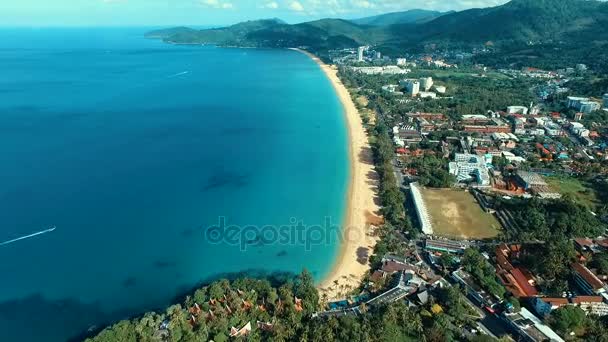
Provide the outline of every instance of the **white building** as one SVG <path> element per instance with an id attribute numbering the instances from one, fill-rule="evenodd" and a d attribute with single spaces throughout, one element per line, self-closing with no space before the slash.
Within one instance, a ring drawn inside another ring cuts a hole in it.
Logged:
<path id="1" fill-rule="evenodd" d="M 509 163 L 521 164 L 522 163 L 526 161 L 526 159 L 522 157 L 516 155 L 512 153 L 507 151 L 503 151 L 502 154 L 503 157 L 507 159 Z"/>
<path id="2" fill-rule="evenodd" d="M 383 91 L 389 93 L 393 95 L 404 95 L 404 93 L 400 91 L 400 89 L 399 85 L 386 85 L 382 87 L 382 89 Z"/>
<path id="3" fill-rule="evenodd" d="M 431 89 L 433 85 L 433 81 L 432 77 L 428 77 L 424 78 L 420 78 L 419 83 L 420 81 L 420 88 L 424 90 L 425 92 L 430 90 Z"/>
<path id="4" fill-rule="evenodd" d="M 510 106 L 508 107 L 507 108 L 507 113 L 510 114 L 520 114 L 527 115 L 528 113 L 528 108 L 524 106 Z"/>
<path id="5" fill-rule="evenodd" d="M 524 341 L 529 341 L 540 342 L 544 341 L 557 342 L 564 342 L 564 340 L 548 326 L 546 325 L 538 318 L 525 308 L 521 308 L 520 312 L 516 313 L 505 313 L 504 316 L 508 323 L 514 328 Z"/>
<path id="6" fill-rule="evenodd" d="M 357 60 L 360 62 L 363 62 L 364 60 L 364 53 L 366 49 L 366 47 L 364 46 L 360 46 L 358 49 L 358 56 Z"/>
<path id="7" fill-rule="evenodd" d="M 447 87 L 443 86 L 435 85 L 434 88 L 436 92 L 441 94 L 445 94 L 447 89 L 445 88 Z"/>
<path id="8" fill-rule="evenodd" d="M 416 96 L 420 91 L 420 84 L 418 80 L 415 80 L 408 79 L 400 81 L 400 85 L 405 88 L 407 93 L 413 96 Z"/>
<path id="9" fill-rule="evenodd" d="M 582 124 L 578 122 L 572 122 L 570 128 L 571 132 L 580 137 L 589 137 L 590 133 L 590 130 L 586 129 L 583 124 Z"/>
<path id="10" fill-rule="evenodd" d="M 449 172 L 456 177 L 458 182 L 474 181 L 481 186 L 490 186 L 491 184 L 486 159 L 477 155 L 471 154 L 455 154 L 455 161 L 449 163 Z"/>
<path id="11" fill-rule="evenodd" d="M 560 136 L 564 135 L 563 132 L 563 131 L 559 125 L 553 122 L 548 122 L 544 125 L 544 129 L 547 135 L 552 136 Z"/>
<path id="12" fill-rule="evenodd" d="M 542 108 L 538 105 L 534 105 L 536 106 L 531 106 L 529 113 L 531 115 L 538 115 L 540 113 L 541 109 Z"/>
<path id="13" fill-rule="evenodd" d="M 418 183 L 411 183 L 410 189 L 416 210 L 417 215 L 422 228 L 422 232 L 427 235 L 433 235 L 433 228 L 431 222 L 430 216 L 427 208 L 424 202 Z"/>
<path id="14" fill-rule="evenodd" d="M 423 92 L 419 92 L 418 94 L 420 98 L 430 98 L 435 99 L 437 97 L 436 93 L 432 92 L 429 92 L 425 91 Z"/>
<path id="15" fill-rule="evenodd" d="M 396 61 L 397 65 L 400 66 L 406 66 L 407 64 L 407 59 L 405 58 L 397 58 Z"/>
<path id="16" fill-rule="evenodd" d="M 577 110 L 583 113 L 589 113 L 600 109 L 601 105 L 599 103 L 589 100 L 589 98 L 579 97 L 567 97 L 567 104 L 568 108 L 572 108 Z"/>
<path id="17" fill-rule="evenodd" d="M 354 67 L 351 69 L 355 72 L 364 74 L 369 75 L 402 75 L 407 74 L 410 70 L 406 69 L 402 69 L 397 66 L 386 66 L 382 67 L 378 66 L 379 67 Z"/>
<path id="18" fill-rule="evenodd" d="M 578 110 L 583 113 L 590 113 L 600 109 L 601 107 L 601 105 L 599 103 L 591 101 L 584 101 L 580 103 L 580 106 Z"/>

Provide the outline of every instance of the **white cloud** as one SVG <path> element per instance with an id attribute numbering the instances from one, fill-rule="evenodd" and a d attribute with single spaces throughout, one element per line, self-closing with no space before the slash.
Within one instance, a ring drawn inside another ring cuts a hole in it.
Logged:
<path id="1" fill-rule="evenodd" d="M 206 7 L 220 9 L 230 9 L 234 8 L 234 6 L 231 2 L 227 2 L 219 0 L 201 0 L 201 4 Z"/>
<path id="2" fill-rule="evenodd" d="M 292 1 L 289 6 L 290 9 L 294 11 L 300 12 L 304 11 L 304 6 L 298 1 Z"/>
<path id="3" fill-rule="evenodd" d="M 272 9 L 277 9 L 279 8 L 279 4 L 278 3 L 273 1 L 274 2 L 269 2 L 264 5 L 263 8 Z"/>

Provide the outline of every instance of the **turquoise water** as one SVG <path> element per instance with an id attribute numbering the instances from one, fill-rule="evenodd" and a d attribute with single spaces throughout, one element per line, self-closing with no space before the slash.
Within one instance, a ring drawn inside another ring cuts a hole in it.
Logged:
<path id="1" fill-rule="evenodd" d="M 236 272 L 298 272 L 306 266 L 318 279 L 328 272 L 339 245 L 333 238 L 307 247 L 301 242 L 272 241 L 273 236 L 248 227 L 246 239 L 217 242 L 210 229 L 223 217 L 228 225 L 288 225 L 296 220 L 308 225 L 322 225 L 328 216 L 335 225 L 342 222 L 348 174 L 346 131 L 339 101 L 327 79 L 313 61 L 300 53 L 284 50 L 248 50 L 193 46 L 172 46 L 141 38 L 145 29 L 0 29 L 0 242 L 57 226 L 53 232 L 0 247 L 0 330 L 4 341 L 62 341 L 78 335 L 93 325 L 163 306 L 198 283 Z"/>

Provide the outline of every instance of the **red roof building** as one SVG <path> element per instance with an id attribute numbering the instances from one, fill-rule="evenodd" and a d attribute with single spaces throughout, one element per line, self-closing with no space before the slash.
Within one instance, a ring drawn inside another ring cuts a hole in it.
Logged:
<path id="1" fill-rule="evenodd" d="M 592 272 L 586 267 L 579 263 L 573 263 L 571 266 L 574 273 L 575 281 L 583 293 L 590 295 L 594 295 L 604 293 L 606 292 L 605 286 L 603 282 Z"/>

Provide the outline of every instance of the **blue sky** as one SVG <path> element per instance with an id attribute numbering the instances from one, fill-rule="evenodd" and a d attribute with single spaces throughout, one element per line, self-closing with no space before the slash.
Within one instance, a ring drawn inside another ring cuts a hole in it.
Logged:
<path id="1" fill-rule="evenodd" d="M 97 26 L 184 25 L 219 25 L 230 24 L 245 20 L 276 17 L 292 23 L 328 17 L 354 18 L 388 12 L 419 8 L 445 11 L 499 5 L 508 0 L 0 0 L 0 25 L 9 26 Z"/>

